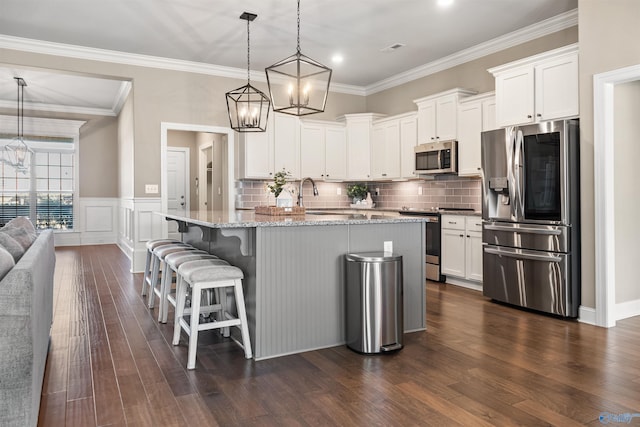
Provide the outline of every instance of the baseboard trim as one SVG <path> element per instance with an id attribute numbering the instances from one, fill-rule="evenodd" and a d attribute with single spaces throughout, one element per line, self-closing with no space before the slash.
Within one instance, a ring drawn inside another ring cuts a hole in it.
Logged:
<path id="1" fill-rule="evenodd" d="M 579 306 L 579 315 L 578 320 L 579 322 L 592 325 L 597 326 L 596 321 L 596 310 L 593 308 L 583 306 Z"/>
<path id="2" fill-rule="evenodd" d="M 450 276 L 447 276 L 446 283 L 458 286 L 477 291 L 482 292 L 483 288 L 482 283 L 474 282 L 463 279 L 458 278 L 454 278 Z"/>
<path id="3" fill-rule="evenodd" d="M 615 305 L 614 314 L 616 320 L 621 320 L 640 315 L 640 299 L 629 301 L 628 302 L 618 303 Z"/>

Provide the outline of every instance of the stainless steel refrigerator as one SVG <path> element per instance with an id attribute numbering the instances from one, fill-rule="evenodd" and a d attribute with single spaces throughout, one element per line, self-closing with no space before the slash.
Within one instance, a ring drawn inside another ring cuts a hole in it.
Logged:
<path id="1" fill-rule="evenodd" d="M 484 295 L 498 301 L 566 317 L 577 317 L 580 298 L 579 125 L 577 118 L 502 129 L 482 133 L 482 148 L 483 286 Z"/>

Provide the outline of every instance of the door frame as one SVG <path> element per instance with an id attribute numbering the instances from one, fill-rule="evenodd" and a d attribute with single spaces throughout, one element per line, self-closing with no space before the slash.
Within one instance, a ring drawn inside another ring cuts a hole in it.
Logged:
<path id="1" fill-rule="evenodd" d="M 166 166 L 167 143 L 169 130 L 200 132 L 222 134 L 226 134 L 227 143 L 225 148 L 226 152 L 226 173 L 223 175 L 226 180 L 226 196 L 223 200 L 223 211 L 230 213 L 235 209 L 235 185 L 234 132 L 231 128 L 218 126 L 213 126 L 167 122 L 161 122 L 161 197 L 161 208 L 164 213 L 167 209 L 167 195 L 165 190 L 167 181 Z M 167 224 L 165 220 L 162 223 L 162 235 L 167 237 Z"/>
<path id="2" fill-rule="evenodd" d="M 605 327 L 612 327 L 616 325 L 615 278 L 615 222 L 614 209 L 615 193 L 614 170 L 614 86 L 640 80 L 640 65 L 632 66 L 594 75 L 593 79 L 594 105 L 594 192 L 595 226 L 595 325 Z"/>

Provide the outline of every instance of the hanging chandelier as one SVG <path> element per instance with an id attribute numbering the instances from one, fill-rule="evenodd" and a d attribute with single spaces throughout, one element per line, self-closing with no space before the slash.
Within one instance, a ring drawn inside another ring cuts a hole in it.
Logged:
<path id="1" fill-rule="evenodd" d="M 17 84 L 17 136 L 13 138 L 11 143 L 5 146 L 4 150 L 8 158 L 4 159 L 3 160 L 15 168 L 18 172 L 25 173 L 29 170 L 29 165 L 33 152 L 24 141 L 24 87 L 27 85 L 24 79 L 20 77 L 14 77 Z"/>
<path id="2" fill-rule="evenodd" d="M 250 78 L 250 36 L 249 25 L 257 16 L 256 14 L 245 12 L 239 18 L 247 21 L 247 83 L 246 85 L 226 93 L 226 99 L 230 124 L 231 128 L 239 132 L 265 132 L 267 124 L 270 102 L 269 98 L 261 91 L 251 85 Z"/>
<path id="3" fill-rule="evenodd" d="M 297 50 L 295 54 L 280 61 L 265 69 L 271 100 L 274 111 L 297 116 L 319 113 L 324 111 L 329 90 L 332 70 L 318 62 L 302 54 L 300 47 L 300 0 L 297 0 Z"/>

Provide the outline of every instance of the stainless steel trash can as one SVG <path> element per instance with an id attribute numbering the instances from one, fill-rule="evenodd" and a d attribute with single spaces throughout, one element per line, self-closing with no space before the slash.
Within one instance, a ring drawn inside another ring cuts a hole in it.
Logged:
<path id="1" fill-rule="evenodd" d="M 353 350 L 362 353 L 379 353 L 402 349 L 403 344 L 403 279 L 402 256 L 388 254 L 383 252 L 347 253 L 346 258 L 346 330 L 347 346 Z"/>

